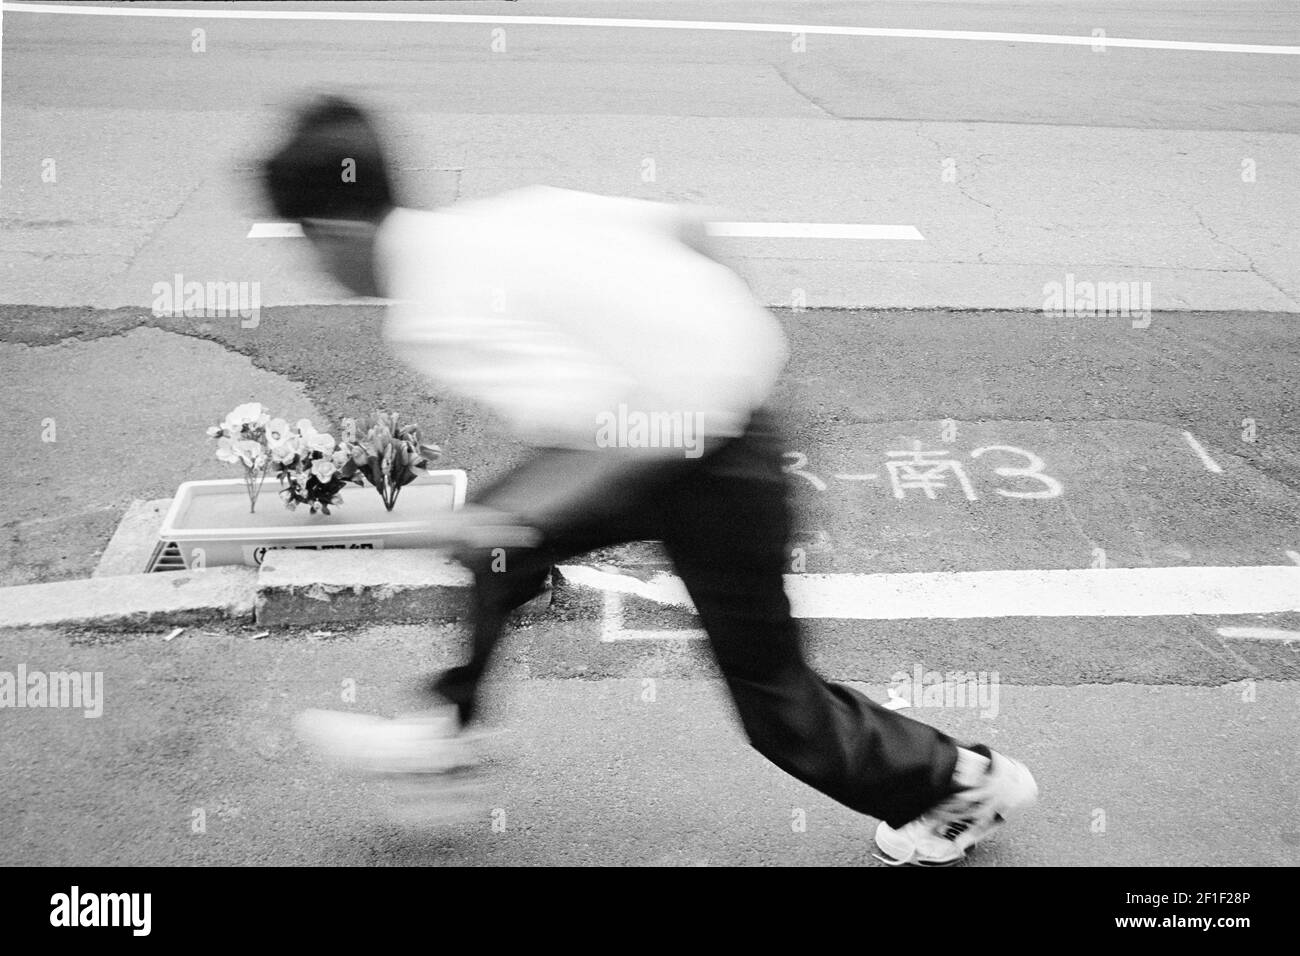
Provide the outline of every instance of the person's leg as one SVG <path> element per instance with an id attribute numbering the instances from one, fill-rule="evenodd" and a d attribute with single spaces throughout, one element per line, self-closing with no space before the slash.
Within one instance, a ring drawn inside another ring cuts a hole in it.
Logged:
<path id="1" fill-rule="evenodd" d="M 467 724 L 475 717 L 478 689 L 510 612 L 528 601 L 544 588 L 547 573 L 555 559 L 549 552 L 537 549 L 511 548 L 499 553 L 496 560 L 491 553 L 480 550 L 459 552 L 456 558 L 474 574 L 474 584 L 470 597 L 471 642 L 469 659 L 464 664 L 448 669 L 429 682 L 427 686 L 436 698 L 456 705 L 461 725 Z M 505 570 L 493 571 L 494 562 Z"/>
<path id="2" fill-rule="evenodd" d="M 294 721 L 300 738 L 326 758 L 354 770 L 386 777 L 394 788 L 395 804 L 385 812 L 402 825 L 438 823 L 482 812 L 486 796 L 481 773 L 481 734 L 465 725 L 473 718 L 479 687 L 509 612 L 538 593 L 552 564 L 566 557 L 623 541 L 658 538 L 653 522 L 658 510 L 650 500 L 696 463 L 677 460 L 665 463 L 602 450 L 594 453 L 551 451 L 542 453 L 475 496 L 475 503 L 510 514 L 512 519 L 542 533 L 537 548 L 477 546 L 458 555 L 473 572 L 473 648 L 468 662 L 423 685 L 432 706 L 390 719 L 352 713 L 308 710 Z"/>
<path id="3" fill-rule="evenodd" d="M 792 619 L 783 584 L 789 534 L 788 479 L 781 469 L 781 447 L 764 414 L 757 417 L 748 434 L 709 458 L 698 472 L 674 486 L 664 542 L 695 604 L 752 746 L 782 769 L 847 806 L 898 826 L 920 815 L 951 794 L 958 747 L 949 737 L 926 725 L 879 706 L 851 688 L 825 682 L 804 661 L 797 623 Z"/>
<path id="4" fill-rule="evenodd" d="M 542 543 L 536 548 L 480 548 L 460 550 L 455 556 L 475 576 L 471 600 L 471 649 L 468 661 L 437 676 L 426 686 L 436 698 L 456 704 L 462 724 L 470 722 L 475 714 L 478 689 L 511 612 L 541 592 L 551 566 L 570 557 L 627 541 L 656 539 L 656 510 L 651 501 L 666 486 L 698 463 L 689 461 L 660 463 L 643 469 L 619 469 L 608 483 L 592 483 L 589 455 L 607 456 L 612 453 L 544 450 L 480 491 L 473 497 L 473 503 L 527 515 L 534 501 L 547 495 L 551 487 L 579 482 L 591 484 L 577 507 L 550 514 L 542 524 Z"/>

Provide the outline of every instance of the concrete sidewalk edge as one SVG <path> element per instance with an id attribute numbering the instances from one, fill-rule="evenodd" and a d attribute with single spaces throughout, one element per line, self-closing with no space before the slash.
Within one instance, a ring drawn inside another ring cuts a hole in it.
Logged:
<path id="1" fill-rule="evenodd" d="M 77 626 L 107 629 L 194 624 L 218 619 L 276 627 L 313 626 L 336 623 L 408 623 L 463 620 L 468 614 L 473 575 L 441 550 L 397 549 L 385 551 L 286 549 L 269 551 L 261 567 L 213 567 L 205 570 L 95 576 L 85 579 L 0 588 L 0 628 Z M 620 623 L 626 612 L 637 618 L 656 609 L 690 617 L 695 610 L 680 580 L 663 566 L 637 563 L 629 561 L 554 566 L 541 592 L 517 612 L 522 615 L 555 614 L 567 619 L 609 619 L 611 609 Z M 909 620 L 919 616 L 953 619 L 1054 616 L 1051 611 L 1003 609 L 996 614 L 973 614 L 941 605 L 951 613 L 917 614 L 866 594 L 876 613 L 866 614 L 842 601 L 799 608 L 801 592 L 797 586 L 791 593 L 797 618 Z M 1300 610 L 1291 596 L 1282 605 L 1199 607 L 1151 611 L 1165 616 L 1204 615 L 1262 615 Z M 1268 573 L 1282 581 L 1273 590 L 1285 595 L 1297 570 L 1290 566 L 1208 570 Z M 1040 576 L 1137 573 L 1168 576 L 1187 569 L 1121 569 L 1116 572 L 1037 572 Z M 805 591 L 825 582 L 793 576 L 786 588 L 807 583 Z M 852 581 L 853 595 L 884 583 Z M 1120 609 L 1099 616 L 1129 617 L 1138 612 Z M 878 576 L 922 579 L 931 575 Z M 1081 616 L 1098 616 L 1098 612 L 1083 610 Z"/>
<path id="2" fill-rule="evenodd" d="M 259 624 L 273 626 L 317 624 L 348 621 L 453 620 L 462 614 L 472 575 L 440 551 L 417 549 L 362 551 L 323 551 L 286 549 L 268 552 L 257 576 L 256 619 Z"/>
<path id="3" fill-rule="evenodd" d="M 0 588 L 0 628 L 75 626 L 122 629 L 161 625 L 190 625 L 218 619 L 253 622 L 258 572 L 245 567 L 223 567 L 194 572 L 98 576 L 93 578 Z"/>
<path id="4" fill-rule="evenodd" d="M 91 578 L 0 588 L 0 628 L 49 627 L 85 627 L 122 630 L 145 626 L 177 626 L 223 620 L 271 626 L 302 626 L 346 622 L 392 622 L 460 619 L 465 614 L 472 575 L 441 551 L 403 549 L 384 552 L 288 550 L 270 552 L 261 567 L 214 567 L 199 571 L 97 575 Z M 520 610 L 533 614 L 547 611 L 552 601 L 550 580 L 541 594 Z"/>

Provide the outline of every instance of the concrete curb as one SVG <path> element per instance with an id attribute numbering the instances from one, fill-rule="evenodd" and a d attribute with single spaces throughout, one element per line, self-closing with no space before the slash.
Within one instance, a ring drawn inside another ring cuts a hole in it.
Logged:
<path id="1" fill-rule="evenodd" d="M 271 551 L 261 568 L 229 567 L 147 574 L 97 575 L 88 579 L 0 588 L 0 628 L 79 626 L 117 630 L 148 626 L 184 626 L 217 620 L 244 621 L 269 626 L 303 626 L 347 622 L 451 621 L 465 617 L 472 575 L 441 552 L 419 549 L 365 552 L 297 550 Z M 553 601 L 550 581 L 545 591 L 518 611 L 523 615 L 547 613 Z M 598 614 L 598 603 L 589 596 L 584 604 Z"/>
<path id="2" fill-rule="evenodd" d="M 314 625 L 338 622 L 450 621 L 465 617 L 472 575 L 440 550 L 404 548 L 384 551 L 283 549 L 268 552 L 257 577 L 256 620 L 260 626 Z M 600 617 L 604 612 L 604 592 L 585 583 L 591 575 L 580 574 L 572 582 L 561 568 L 555 568 L 545 591 L 516 612 L 521 615 L 548 613 L 553 605 L 560 605 L 568 617 Z M 639 564 L 653 559 L 658 553 L 644 546 L 638 549 L 629 548 L 616 554 L 621 570 L 629 562 L 628 574 L 644 577 L 648 573 Z"/>
<path id="3" fill-rule="evenodd" d="M 163 625 L 181 626 L 208 622 L 217 619 L 253 621 L 257 571 L 242 567 L 220 567 L 197 572 L 115 575 L 0 589 L 0 628 L 68 626 L 84 626 L 108 629 L 123 629 Z"/>
<path id="4" fill-rule="evenodd" d="M 269 551 L 261 568 L 214 567 L 198 572 L 145 573 L 164 516 L 173 499 L 133 500 L 89 579 L 0 588 L 0 628 L 80 626 L 117 630 L 143 626 L 181 626 L 215 620 L 244 620 L 267 626 L 307 626 L 345 622 L 450 621 L 464 617 L 473 576 L 440 550 L 396 549 L 387 551 L 286 549 Z M 568 617 L 598 617 L 604 612 L 601 593 L 555 573 L 543 593 L 519 610 L 518 615 L 546 614 L 555 602 Z M 657 545 L 633 543 L 593 554 L 594 564 L 637 567 L 665 560 Z"/>
<path id="5" fill-rule="evenodd" d="M 259 624 L 275 626 L 352 621 L 449 620 L 462 616 L 472 577 L 464 568 L 448 559 L 443 552 L 418 549 L 383 551 L 302 551 L 286 549 L 268 552 L 257 576 L 256 619 Z"/>
<path id="6" fill-rule="evenodd" d="M 285 627 L 351 622 L 370 623 L 453 621 L 466 617 L 473 576 L 441 551 L 412 549 L 382 551 L 285 549 L 269 552 L 261 568 L 216 567 L 198 571 L 113 575 L 0 589 L 0 629 L 31 627 L 88 627 L 110 630 L 200 624 L 219 620 Z M 843 582 L 834 576 L 787 575 L 795 617 L 846 620 L 974 619 L 1020 617 L 1130 618 L 1296 614 L 1296 567 L 1275 567 L 1118 569 L 1114 571 L 980 572 L 963 575 L 877 575 Z M 555 566 L 544 591 L 517 612 L 521 615 L 554 614 L 566 620 L 600 618 L 603 641 L 683 635 L 698 630 L 699 622 L 681 580 L 660 564 L 599 564 Z M 1016 605 L 994 613 L 971 613 L 970 597 L 983 587 L 1014 594 Z M 1224 580 L 1181 597 L 1177 587 L 1143 584 L 1195 577 L 1211 572 Z M 1033 590 L 991 580 L 1042 578 L 1038 604 L 1025 605 L 1021 595 Z M 1189 602 L 1186 606 L 1152 604 L 1151 593 Z M 1075 601 L 1055 610 L 1041 606 L 1045 599 Z M 931 589 L 919 597 L 914 592 L 923 584 Z M 979 575 L 983 583 L 964 581 Z"/>
<path id="7" fill-rule="evenodd" d="M 172 502 L 171 497 L 149 500 L 135 499 L 128 508 L 100 558 L 93 573 L 92 577 L 131 575 L 144 573 L 158 541 L 158 531 Z"/>

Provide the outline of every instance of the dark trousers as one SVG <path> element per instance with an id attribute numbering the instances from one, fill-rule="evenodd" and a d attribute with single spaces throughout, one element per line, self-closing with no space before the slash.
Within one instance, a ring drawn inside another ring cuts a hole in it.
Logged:
<path id="1" fill-rule="evenodd" d="M 490 549 L 458 555 L 475 575 L 471 661 L 440 676 L 430 688 L 459 707 L 462 721 L 473 719 L 477 689 L 510 612 L 540 592 L 551 564 L 598 548 L 636 540 L 662 540 L 694 603 L 749 740 L 758 751 L 784 771 L 851 808 L 900 827 L 952 793 L 951 779 L 956 759 L 955 742 L 933 728 L 879 706 L 851 688 L 823 681 L 804 661 L 799 632 L 783 588 L 790 524 L 788 476 L 782 470 L 782 446 L 766 413 L 757 414 L 746 433 L 698 459 L 685 459 L 642 472 L 588 498 L 577 511 L 547 523 L 539 549 L 507 549 L 504 572 Z M 525 501 L 529 488 L 564 481 L 582 452 L 546 450 L 474 497 L 484 505 Z"/>

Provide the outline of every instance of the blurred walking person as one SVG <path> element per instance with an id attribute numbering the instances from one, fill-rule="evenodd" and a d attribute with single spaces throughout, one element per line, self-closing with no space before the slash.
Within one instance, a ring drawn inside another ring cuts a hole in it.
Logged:
<path id="1" fill-rule="evenodd" d="M 395 354 L 423 374 L 496 413 L 535 449 L 525 463 L 476 493 L 463 511 L 435 521 L 445 541 L 473 574 L 471 654 L 464 664 L 428 680 L 429 712 L 392 719 L 311 711 L 297 721 L 302 736 L 331 757 L 375 773 L 439 774 L 471 765 L 481 684 L 510 612 L 540 593 L 554 563 L 627 540 L 661 540 L 696 608 L 744 730 L 753 747 L 778 767 L 843 804 L 880 820 L 875 840 L 886 862 L 937 865 L 957 862 L 1010 815 L 1035 803 L 1037 787 L 1025 766 L 982 745 L 960 745 L 933 728 L 878 705 L 851 688 L 825 681 L 808 666 L 783 585 L 791 528 L 783 448 L 766 405 L 788 356 L 781 328 L 732 271 L 712 256 L 701 214 L 676 206 L 536 186 L 427 211 L 401 205 L 377 127 L 365 110 L 330 96 L 303 107 L 283 145 L 263 163 L 266 191 L 278 217 L 299 222 L 326 270 L 356 294 L 391 298 L 383 333 Z"/>

